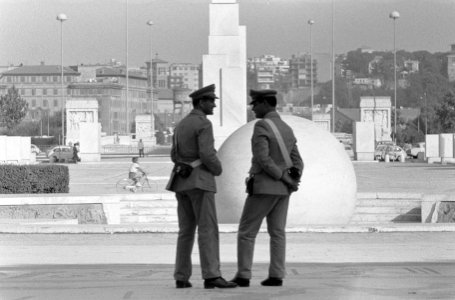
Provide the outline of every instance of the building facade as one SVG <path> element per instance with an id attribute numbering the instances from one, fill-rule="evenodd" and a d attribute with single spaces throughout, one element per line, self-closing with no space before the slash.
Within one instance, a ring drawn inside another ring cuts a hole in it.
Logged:
<path id="1" fill-rule="evenodd" d="M 169 70 L 169 64 L 168 62 L 158 58 L 154 58 L 152 61 L 153 84 L 153 87 L 159 89 L 165 89 L 169 88 L 168 84 Z"/>
<path id="2" fill-rule="evenodd" d="M 447 68 L 448 78 L 450 82 L 455 81 L 455 44 L 453 44 L 451 45 L 451 49 L 450 53 L 447 56 L 448 61 Z"/>
<path id="3" fill-rule="evenodd" d="M 247 62 L 247 71 L 254 76 L 250 76 L 250 80 L 252 79 L 255 81 L 248 83 L 251 88 L 258 89 L 268 89 L 277 88 L 277 81 L 283 77 L 288 76 L 289 72 L 289 61 L 285 59 L 271 55 L 262 55 L 264 56 L 249 58 Z"/>
<path id="4" fill-rule="evenodd" d="M 317 61 L 313 59 L 312 63 L 309 54 L 302 54 L 300 55 L 293 55 L 289 62 L 289 75 L 291 79 L 291 87 L 294 88 L 307 87 L 311 86 L 311 72 L 312 70 L 313 84 L 315 84 L 318 82 Z"/>
<path id="5" fill-rule="evenodd" d="M 70 84 L 78 81 L 80 74 L 72 69 L 65 67 L 63 69 L 63 89 L 62 91 L 61 72 L 61 67 L 57 65 L 42 65 L 23 66 L 4 72 L 0 76 L 0 95 L 6 94 L 8 89 L 14 85 L 22 99 L 26 100 L 29 106 L 27 115 L 25 120 L 39 120 L 45 116 L 53 115 L 58 112 L 60 113 L 64 108 L 66 99 L 70 96 L 70 92 L 68 88 Z"/>
<path id="6" fill-rule="evenodd" d="M 186 63 L 174 63 L 169 65 L 169 83 L 168 81 L 169 88 L 186 88 L 194 91 L 195 90 L 199 89 L 200 85 L 199 71 L 200 67 L 196 64 Z"/>
<path id="7" fill-rule="evenodd" d="M 133 126 L 136 115 L 150 113 L 152 102 L 150 101 L 148 81 L 146 71 L 142 70 L 129 70 L 128 75 L 128 101 L 126 97 L 126 71 L 124 66 L 120 67 L 104 67 L 96 70 L 96 79 L 88 82 L 80 82 L 74 83 L 69 86 L 70 94 L 73 99 L 90 97 L 98 99 L 99 109 L 99 114 L 98 119 L 102 127 L 102 131 L 109 135 L 127 133 L 127 121 L 129 124 L 130 133 Z"/>

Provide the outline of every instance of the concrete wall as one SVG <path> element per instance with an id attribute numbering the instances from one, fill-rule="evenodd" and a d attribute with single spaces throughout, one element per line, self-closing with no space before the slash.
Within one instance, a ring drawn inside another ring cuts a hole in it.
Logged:
<path id="1" fill-rule="evenodd" d="M 36 162 L 36 156 L 31 153 L 31 137 L 9 136 L 0 136 L 0 164 L 28 164 Z"/>
<path id="2" fill-rule="evenodd" d="M 353 141 L 355 155 L 355 159 L 359 161 L 374 161 L 375 141 L 375 124 L 372 122 L 355 122 L 354 126 Z"/>
<path id="3" fill-rule="evenodd" d="M 426 135 L 425 140 L 425 156 L 428 163 L 432 163 L 437 162 L 446 163 L 448 162 L 455 163 L 455 152 L 454 133 L 445 133 L 443 134 L 430 134 Z"/>

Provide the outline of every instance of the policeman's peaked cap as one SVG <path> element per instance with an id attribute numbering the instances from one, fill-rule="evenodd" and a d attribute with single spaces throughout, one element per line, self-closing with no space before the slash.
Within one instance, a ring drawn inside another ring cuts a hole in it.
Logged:
<path id="1" fill-rule="evenodd" d="M 195 100 L 203 98 L 209 98 L 218 99 L 218 98 L 215 93 L 215 84 L 212 84 L 195 91 L 188 96 L 194 100 Z"/>
<path id="2" fill-rule="evenodd" d="M 268 97 L 275 99 L 277 92 L 276 90 L 267 89 L 265 90 L 250 90 L 250 97 L 252 98 L 252 102 L 251 100 L 250 105 L 254 104 L 256 102 L 261 102 L 266 99 L 264 98 L 270 98 Z"/>

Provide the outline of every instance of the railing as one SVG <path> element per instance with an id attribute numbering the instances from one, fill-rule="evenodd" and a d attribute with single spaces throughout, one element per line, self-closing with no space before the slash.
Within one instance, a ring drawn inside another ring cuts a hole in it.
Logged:
<path id="1" fill-rule="evenodd" d="M 139 152 L 138 148 L 137 146 L 127 145 L 105 145 L 101 147 L 101 154 L 138 154 Z M 154 146 L 148 146 L 150 147 L 145 146 L 144 148 L 144 152 L 145 154 L 150 153 L 154 150 Z"/>

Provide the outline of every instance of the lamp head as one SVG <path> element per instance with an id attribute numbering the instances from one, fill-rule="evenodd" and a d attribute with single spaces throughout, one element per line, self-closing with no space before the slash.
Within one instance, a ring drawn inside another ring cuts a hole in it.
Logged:
<path id="1" fill-rule="evenodd" d="M 149 20 L 149 22 L 148 20 L 146 24 L 150 26 L 154 25 L 153 21 Z"/>
<path id="2" fill-rule="evenodd" d="M 393 11 L 389 14 L 389 18 L 393 19 L 394 20 L 398 19 L 400 16 L 399 12 L 397 11 Z"/>
<path id="3" fill-rule="evenodd" d="M 65 15 L 67 14 L 61 13 L 59 14 L 58 14 L 56 18 L 57 20 L 62 22 L 67 20 L 69 18 Z"/>
<path id="4" fill-rule="evenodd" d="M 308 24 L 311 25 L 312 25 L 316 22 L 314 20 L 310 19 L 309 21 L 308 19 Z"/>

